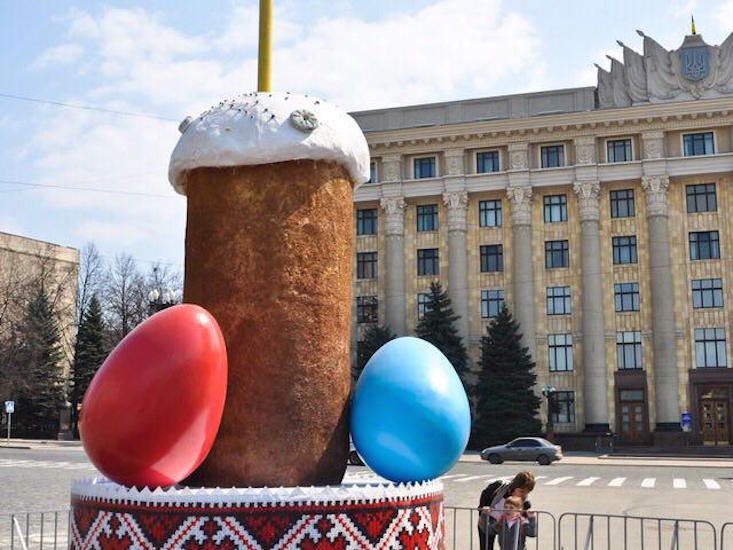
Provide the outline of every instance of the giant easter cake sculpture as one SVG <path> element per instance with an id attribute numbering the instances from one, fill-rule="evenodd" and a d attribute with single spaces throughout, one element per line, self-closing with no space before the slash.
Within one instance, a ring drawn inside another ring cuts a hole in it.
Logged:
<path id="1" fill-rule="evenodd" d="M 209 549 L 218 548 L 276 549 L 443 548 L 442 484 L 434 479 L 450 468 L 466 446 L 470 421 L 467 397 L 452 366 L 438 350 L 422 340 L 400 337 L 375 353 L 355 388 L 351 411 L 349 348 L 353 246 L 353 188 L 369 179 L 369 151 L 363 135 L 352 117 L 323 101 L 290 93 L 251 93 L 220 103 L 194 120 L 185 120 L 170 165 L 171 184 L 188 199 L 184 300 L 194 305 L 180 305 L 152 316 L 117 347 L 92 383 L 82 406 L 81 436 L 93 462 L 108 479 L 77 482 L 72 489 L 71 548 Z M 179 399 L 180 408 L 188 408 L 189 432 L 169 416 L 178 412 L 165 408 L 165 387 L 157 399 L 151 386 L 136 393 L 135 379 L 164 385 L 191 376 Z M 350 431 L 367 464 L 384 478 L 344 479 Z M 124 423 L 107 439 L 103 427 L 119 422 L 124 398 L 139 409 L 136 424 Z M 183 330 L 178 349 L 160 349 L 158 343 Z M 120 367 L 126 352 L 133 355 L 126 380 L 120 388 Z M 147 440 L 163 432 L 171 425 L 175 432 L 161 443 Z M 195 385 L 210 392 L 204 407 L 196 398 Z M 149 369 L 148 361 L 174 364 L 174 369 Z M 196 354 L 196 346 L 209 351 L 204 362 Z M 140 347 L 156 351 L 146 357 Z"/>

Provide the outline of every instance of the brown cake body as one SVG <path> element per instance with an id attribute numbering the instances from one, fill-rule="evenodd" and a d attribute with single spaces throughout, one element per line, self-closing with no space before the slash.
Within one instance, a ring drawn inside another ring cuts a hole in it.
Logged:
<path id="1" fill-rule="evenodd" d="M 217 319 L 226 340 L 229 365 L 227 399 L 219 432 L 208 458 L 186 482 L 191 485 L 216 486 L 286 486 L 340 484 L 345 471 L 349 444 L 348 406 L 350 387 L 349 339 L 351 306 L 352 233 L 353 229 L 352 182 L 345 168 L 333 162 L 305 160 L 229 168 L 197 168 L 186 174 L 187 212 L 184 301 L 204 306 Z"/>

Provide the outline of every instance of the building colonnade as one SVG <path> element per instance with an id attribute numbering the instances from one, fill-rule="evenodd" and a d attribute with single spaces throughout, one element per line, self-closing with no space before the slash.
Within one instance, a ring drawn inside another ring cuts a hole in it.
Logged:
<path id="1" fill-rule="evenodd" d="M 654 131 L 641 134 L 642 187 L 646 199 L 651 288 L 653 379 L 656 415 L 655 432 L 678 431 L 680 414 L 678 368 L 676 354 L 673 281 L 671 271 L 667 196 L 669 184 L 663 153 L 663 132 Z M 608 360 L 604 326 L 600 208 L 601 183 L 598 179 L 595 135 L 575 137 L 574 142 L 576 156 L 572 187 L 576 195 L 580 226 L 581 279 L 582 283 L 581 325 L 577 340 L 582 344 L 584 428 L 590 432 L 609 431 L 609 380 L 607 374 Z M 529 145 L 526 141 L 508 144 L 506 197 L 510 207 L 512 310 L 521 327 L 525 343 L 534 358 L 537 354 L 535 273 L 536 263 L 533 258 L 532 202 L 537 193 L 530 183 Z M 457 328 L 465 343 L 469 341 L 469 297 L 467 223 L 469 196 L 463 172 L 464 150 L 446 150 L 446 166 L 441 197 L 447 213 L 448 291 L 455 313 L 460 316 Z M 407 203 L 398 186 L 388 187 L 380 200 L 385 230 L 385 321 L 397 335 L 405 335 L 405 211 Z M 401 155 L 382 156 L 382 181 L 399 183 L 403 168 Z"/>

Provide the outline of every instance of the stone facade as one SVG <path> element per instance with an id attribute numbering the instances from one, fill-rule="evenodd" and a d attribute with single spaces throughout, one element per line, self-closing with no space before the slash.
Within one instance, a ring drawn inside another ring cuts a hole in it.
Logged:
<path id="1" fill-rule="evenodd" d="M 506 304 L 522 324 L 525 340 L 537 361 L 538 389 L 548 383 L 575 400 L 572 412 L 555 419 L 555 431 L 568 434 L 612 430 L 623 444 L 670 444 L 681 441 L 680 412 L 692 415 L 692 442 L 733 443 L 733 370 L 731 366 L 733 275 L 730 259 L 733 242 L 729 220 L 733 211 L 733 91 L 717 87 L 713 96 L 682 94 L 660 103 L 636 90 L 637 101 L 613 110 L 587 88 L 353 113 L 367 135 L 378 181 L 362 186 L 355 194 L 355 210 L 377 210 L 379 224 L 375 235 L 356 234 L 356 252 L 378 251 L 377 279 L 355 279 L 356 296 L 377 296 L 379 323 L 388 322 L 398 334 L 413 334 L 418 320 L 418 297 L 436 279 L 448 289 L 457 312 L 467 312 L 459 327 L 468 345 L 472 364 L 478 359 L 480 338 L 491 319 L 482 316 L 482 291 L 501 290 Z M 719 259 L 691 259 L 691 233 L 718 231 Z M 722 306 L 694 307 L 692 281 L 721 280 Z M 696 347 L 696 334 L 703 329 L 718 328 L 716 366 L 699 367 L 700 341 Z M 555 335 L 567 335 L 573 362 L 571 370 L 550 369 L 550 347 Z M 687 212 L 687 194 L 698 184 L 714 184 L 707 192 L 716 205 L 707 211 Z M 569 287 L 569 314 L 547 314 L 547 289 Z M 418 277 L 417 258 L 419 249 L 439 249 L 439 274 Z M 546 242 L 567 241 L 568 265 L 546 268 Z M 481 270 L 481 245 L 502 245 L 503 270 Z M 417 206 L 435 205 L 439 221 L 434 230 L 418 230 Z M 616 291 L 638 290 L 638 311 L 616 311 Z M 714 54 L 716 77 L 733 70 L 733 59 L 723 55 L 733 41 L 730 37 Z M 434 157 L 435 177 L 415 179 L 415 158 Z M 501 209 L 501 223 L 482 225 L 480 208 L 490 204 Z M 478 170 L 478 154 L 495 150 L 498 170 Z M 562 200 L 562 217 L 545 219 L 545 201 Z M 634 350 L 633 368 L 621 368 L 617 350 Z M 633 212 L 619 216 L 618 197 L 633 197 Z M 619 255 L 633 252 L 634 262 L 614 262 L 614 241 Z M 367 324 L 357 322 L 352 344 L 356 346 Z M 710 414 L 725 421 L 720 429 L 709 427 Z M 639 348 L 617 345 L 617 339 L 632 338 Z"/>
<path id="2" fill-rule="evenodd" d="M 21 294 L 24 286 L 30 284 L 39 277 L 43 277 L 46 282 L 49 294 L 59 315 L 58 322 L 61 333 L 62 348 L 66 359 L 64 363 L 64 378 L 68 375 L 69 366 L 73 356 L 73 347 L 75 336 L 75 316 L 77 285 L 79 265 L 79 252 L 75 249 L 7 233 L 0 232 L 0 314 L 0 321 L 23 314 Z"/>

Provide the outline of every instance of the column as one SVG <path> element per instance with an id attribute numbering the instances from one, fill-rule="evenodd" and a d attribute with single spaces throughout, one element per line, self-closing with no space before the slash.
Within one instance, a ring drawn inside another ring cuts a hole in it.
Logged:
<path id="1" fill-rule="evenodd" d="M 400 154 L 382 155 L 382 172 L 380 179 L 383 182 L 396 182 L 401 180 L 402 162 L 402 158 Z"/>
<path id="2" fill-rule="evenodd" d="M 653 355 L 654 378 L 656 398 L 656 432 L 680 431 L 680 415 L 678 389 L 678 371 L 676 353 L 674 309 L 674 296 L 669 245 L 667 193 L 670 179 L 665 175 L 655 175 L 642 177 L 642 186 L 646 194 L 651 293 Z"/>
<path id="3" fill-rule="evenodd" d="M 574 188 L 578 201 L 581 230 L 582 308 L 582 337 L 584 385 L 585 431 L 597 432 L 605 432 L 609 430 L 608 393 L 607 369 L 605 357 L 605 348 L 603 314 L 603 299 L 599 221 L 600 214 L 599 201 L 600 184 L 596 181 L 575 182 Z"/>
<path id="4" fill-rule="evenodd" d="M 520 187 L 509 187 L 507 190 L 511 211 L 512 247 L 512 265 L 514 316 L 519 323 L 523 337 L 524 345 L 529 348 L 529 353 L 534 361 L 536 354 L 535 301 L 534 280 L 533 276 L 531 210 L 532 189 L 529 185 Z"/>
<path id="5" fill-rule="evenodd" d="M 385 300 L 386 321 L 392 331 L 398 336 L 403 336 L 405 332 L 405 301 L 404 278 L 404 211 L 406 204 L 402 197 L 390 197 L 380 199 L 380 205 L 385 214 L 386 254 L 386 262 L 385 271 L 386 275 L 385 294 Z"/>
<path id="6" fill-rule="evenodd" d="M 456 322 L 456 328 L 465 345 L 468 345 L 468 288 L 467 265 L 468 261 L 467 246 L 467 223 L 466 219 L 467 213 L 468 193 L 464 191 L 443 193 L 443 201 L 447 208 L 448 236 L 448 259 L 449 263 L 448 284 L 448 294 L 451 300 L 453 311 L 460 317 Z"/>

